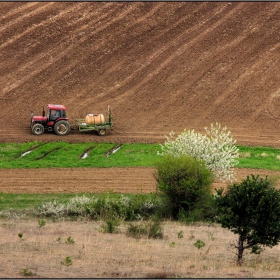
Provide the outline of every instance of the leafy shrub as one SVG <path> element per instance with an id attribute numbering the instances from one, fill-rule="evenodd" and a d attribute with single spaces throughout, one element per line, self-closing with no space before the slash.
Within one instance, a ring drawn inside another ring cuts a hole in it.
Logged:
<path id="1" fill-rule="evenodd" d="M 113 208 L 112 208 L 108 210 L 106 209 L 105 208 L 102 212 L 101 218 L 104 222 L 101 226 L 101 231 L 105 233 L 117 233 L 118 231 L 118 227 L 120 224 L 120 219 L 118 215 L 119 211 L 117 209 L 117 211 Z"/>
<path id="2" fill-rule="evenodd" d="M 31 272 L 28 268 L 25 268 L 24 270 L 23 268 L 22 275 L 26 277 L 30 277 L 33 276 L 32 270 Z"/>
<path id="3" fill-rule="evenodd" d="M 89 208 L 92 202 L 92 199 L 83 195 L 84 196 L 78 197 L 79 196 L 70 199 L 70 201 L 66 204 L 65 209 L 68 215 L 71 216 L 71 215 L 82 216 L 86 215 L 86 214 L 88 210 L 88 206 Z"/>
<path id="4" fill-rule="evenodd" d="M 175 157 L 171 155 L 163 156 L 161 160 L 157 162 L 156 166 L 157 172 L 155 176 L 157 181 L 157 186 L 161 193 L 164 195 L 167 206 L 171 208 L 173 218 L 178 219 L 179 217 L 179 213 L 184 213 L 184 215 L 202 207 L 211 195 L 210 187 L 213 180 L 213 174 L 208 170 L 203 162 L 192 157 L 186 156 Z"/>
<path id="5" fill-rule="evenodd" d="M 243 253 L 245 249 L 251 249 L 251 253 L 260 253 L 262 250 L 261 246 L 267 246 L 271 247 L 277 245 L 280 240 L 280 190 L 275 189 L 267 177 L 261 178 L 258 176 L 251 175 L 251 179 L 249 176 L 239 184 L 234 184 L 228 187 L 224 195 L 223 193 L 223 189 L 216 190 L 216 201 L 218 212 L 217 222 L 221 223 L 222 227 L 228 228 L 235 234 L 239 236 L 238 241 L 235 247 L 237 250 L 237 264 L 240 265 L 242 264 Z"/>
<path id="6" fill-rule="evenodd" d="M 137 194 L 135 195 L 121 195 L 109 194 L 102 197 L 88 197 L 84 196 L 71 198 L 69 202 L 63 204 L 56 201 L 43 203 L 38 209 L 37 213 L 39 216 L 54 217 L 60 217 L 73 216 L 86 217 L 94 219 L 106 219 L 108 214 L 113 215 L 115 219 L 128 221 L 148 219 L 152 215 L 156 213 L 160 213 L 164 207 L 163 203 L 160 196 L 152 194 L 148 195 Z"/>
<path id="7" fill-rule="evenodd" d="M 71 245 L 69 244 L 74 244 L 75 242 L 71 236 L 69 236 L 66 241 L 65 243 Z"/>
<path id="8" fill-rule="evenodd" d="M 198 240 L 194 243 L 194 246 L 198 248 L 199 249 L 203 248 L 205 245 L 205 243 L 201 240 L 200 239 Z"/>
<path id="9" fill-rule="evenodd" d="M 101 226 L 102 232 L 107 233 L 114 233 L 118 232 L 118 228 L 119 224 L 120 224 L 118 220 L 110 219 L 106 220 L 105 220 L 103 224 Z"/>
<path id="10" fill-rule="evenodd" d="M 155 217 L 148 225 L 148 238 L 158 239 L 162 239 L 163 237 L 163 229 L 160 221 L 159 218 Z"/>
<path id="11" fill-rule="evenodd" d="M 38 208 L 39 215 L 40 215 L 48 217 L 56 216 L 58 216 L 56 217 L 65 215 L 66 211 L 66 205 L 61 203 L 59 203 L 55 200 L 52 202 L 48 202 L 44 203 L 40 206 Z"/>
<path id="12" fill-rule="evenodd" d="M 129 223 L 127 230 L 127 236 L 137 238 L 137 239 L 144 235 L 147 235 L 148 231 L 146 225 L 142 224 L 144 223 L 138 224 L 137 225 L 135 224 Z"/>
<path id="13" fill-rule="evenodd" d="M 46 222 L 44 219 L 40 219 L 39 221 L 38 219 L 38 223 L 40 228 L 44 226 L 45 226 Z"/>
<path id="14" fill-rule="evenodd" d="M 163 229 L 160 221 L 159 218 L 156 217 L 149 221 L 145 221 L 138 224 L 134 224 L 130 223 L 127 229 L 127 236 L 137 238 L 137 239 L 141 237 L 141 236 L 145 236 L 148 238 L 158 239 L 162 239 L 163 237 Z"/>
<path id="15" fill-rule="evenodd" d="M 61 264 L 67 266 L 68 266 L 72 265 L 72 261 L 71 257 L 67 256 L 65 259 L 65 261 L 61 261 Z"/>
<path id="16" fill-rule="evenodd" d="M 183 231 L 180 231 L 176 234 L 178 235 L 178 239 L 183 238 Z"/>

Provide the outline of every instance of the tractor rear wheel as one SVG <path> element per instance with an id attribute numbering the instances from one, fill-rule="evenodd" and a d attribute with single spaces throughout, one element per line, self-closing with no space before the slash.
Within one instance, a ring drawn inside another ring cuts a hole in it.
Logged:
<path id="1" fill-rule="evenodd" d="M 32 127 L 32 133 L 35 135 L 42 135 L 44 132 L 44 126 L 42 124 L 36 123 L 38 124 L 34 124 Z"/>
<path id="2" fill-rule="evenodd" d="M 107 135 L 107 130 L 105 129 L 99 129 L 98 132 L 99 137 L 100 136 L 104 136 Z"/>
<path id="3" fill-rule="evenodd" d="M 68 135 L 70 131 L 70 126 L 68 122 L 63 120 L 59 121 L 54 125 L 54 131 L 57 135 L 62 136 Z"/>

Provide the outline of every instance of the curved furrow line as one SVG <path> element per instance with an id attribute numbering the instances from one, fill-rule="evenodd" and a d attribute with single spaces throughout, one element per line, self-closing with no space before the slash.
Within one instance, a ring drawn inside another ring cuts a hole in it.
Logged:
<path id="1" fill-rule="evenodd" d="M 5 7 L 3 7 L 3 3 L 1 3 L 0 18 L 0 24 L 2 25 L 1 29 L 4 25 L 6 29 L 9 25 L 14 23 L 16 21 L 12 19 L 15 17 L 17 22 L 18 19 L 19 21 L 22 13 L 29 12 L 27 11 L 35 6 L 41 5 L 37 2 L 30 2 L 28 3 L 18 2 L 16 7 L 13 3 L 10 10 L 10 4 L 7 8 L 10 11 L 5 11 Z M 6 22 L 7 21 L 10 23 L 6 24 Z"/>
<path id="2" fill-rule="evenodd" d="M 252 37 L 254 33 L 254 29 L 257 28 L 255 23 L 251 23 L 253 30 L 248 29 L 243 32 L 237 39 L 239 41 L 233 41 L 234 45 L 230 44 L 225 45 L 224 49 L 228 54 L 229 59 L 233 57 L 230 67 L 228 61 L 225 61 L 224 67 L 227 68 L 226 74 L 232 77 L 231 82 L 225 86 L 224 91 L 220 90 L 220 94 L 217 98 L 214 103 L 217 108 L 223 103 L 225 98 L 230 96 L 237 87 L 240 88 L 240 83 L 244 80 L 248 79 L 249 74 L 253 79 L 254 69 L 258 70 L 258 66 L 262 68 L 261 64 L 265 63 L 263 58 L 266 52 L 270 52 L 269 49 L 265 50 L 267 48 L 267 40 L 265 34 L 255 35 L 261 38 L 257 41 Z M 270 46 L 271 51 L 273 48 L 277 48 L 278 43 L 277 38 Z M 268 10 L 269 16 L 272 16 L 278 9 L 275 10 Z M 248 67 L 248 62 L 244 65 L 244 61 L 250 61 L 251 63 L 250 67 Z M 274 52 L 275 55 L 279 58 L 279 53 Z M 238 64 L 235 61 L 237 57 L 240 62 Z M 263 13 L 264 11 L 260 9 L 259 13 Z M 221 66 L 223 67 L 223 62 L 221 62 Z M 254 17 L 259 18 L 258 16 L 254 15 Z M 270 60 L 269 55 L 267 60 Z"/>
<path id="3" fill-rule="evenodd" d="M 278 74 L 278 68 L 280 61 L 279 51 L 275 51 L 279 47 L 280 43 L 275 43 L 275 45 L 271 45 L 273 52 L 270 50 L 265 51 L 263 44 L 266 44 L 264 37 L 262 44 L 256 45 L 254 50 L 244 55 L 244 53 L 240 53 L 240 57 L 244 56 L 244 60 L 246 60 L 246 56 L 251 57 L 252 52 L 253 53 L 261 52 L 261 55 L 255 58 L 250 66 L 244 69 L 240 65 L 240 75 L 233 80 L 224 90 L 221 89 L 220 94 L 212 104 L 218 110 L 214 110 L 216 116 L 227 116 L 231 106 L 238 100 L 243 100 L 244 108 L 236 108 L 236 114 L 240 111 L 240 120 L 245 117 L 244 113 L 246 112 L 246 118 L 248 125 L 250 120 L 253 121 L 264 115 L 266 111 L 270 112 L 270 108 L 273 108 L 273 103 L 271 102 L 274 98 L 274 94 L 280 87 L 280 75 Z M 262 97 L 258 95 L 258 91 L 263 91 L 263 88 L 266 88 L 267 93 L 267 97 L 264 101 Z M 253 96 L 255 105 L 254 110 L 244 109 L 249 106 L 252 97 Z M 279 118 L 279 110 L 278 112 L 270 113 L 270 118 Z M 254 85 L 254 91 L 249 91 L 245 89 L 248 87 L 248 82 Z M 232 73 L 236 71 L 236 69 L 231 69 Z M 270 79 L 271 75 L 275 77 L 275 79 Z M 236 54 L 238 55 L 238 50 L 236 50 Z M 243 110 L 244 114 L 241 114 Z M 230 75 L 231 72 L 227 73 Z"/>
<path id="4" fill-rule="evenodd" d="M 17 87 L 25 82 L 29 78 L 22 79 L 22 77 L 26 77 L 26 73 L 32 73 L 33 70 L 32 67 L 35 62 L 39 60 L 43 57 L 43 61 L 41 61 L 40 66 L 45 66 L 45 59 L 47 55 L 45 52 L 41 57 L 39 52 L 32 60 L 25 64 L 23 62 L 24 58 L 28 56 L 26 55 L 24 46 L 21 49 L 22 55 L 18 53 L 18 56 L 8 57 L 5 61 L 4 57 L 5 53 L 3 50 L 1 53 L 2 59 L 1 64 L 5 64 L 6 68 L 2 68 L 1 74 L 1 78 L 5 78 L 5 74 L 10 72 L 8 67 L 9 63 L 11 68 L 17 69 L 17 71 L 13 70 L 13 75 L 9 78 L 10 84 L 7 85 L 3 92 L 9 91 Z M 23 32 L 11 39 L 5 44 L 13 43 L 11 44 L 14 45 L 16 40 L 20 37 L 26 36 L 28 39 L 28 35 L 35 34 L 35 30 L 41 29 L 44 24 L 48 24 L 50 20 L 45 20 L 36 25 L 34 24 Z M 46 6 L 41 6 L 31 12 L 27 16 L 31 14 L 37 15 L 38 10 L 45 12 Z M 37 73 L 40 69 L 40 67 L 34 67 Z M 25 44 L 29 44 L 29 40 L 25 39 Z M 27 50 L 31 49 L 28 45 Z M 9 55 L 9 51 L 7 51 L 7 55 Z M 51 3 L 48 3 L 48 8 Z M 22 17 L 19 19 L 21 20 L 24 18 Z M 0 49 L 4 46 L 2 45 Z M 6 45 L 6 50 L 8 46 Z M 33 39 L 30 41 L 34 40 L 34 36 Z M 35 75 L 31 75 L 31 77 L 33 76 Z M 39 41 L 36 42 L 40 43 Z"/>
<path id="5" fill-rule="evenodd" d="M 197 75 L 194 79 L 190 79 L 187 83 L 186 88 L 192 89 L 195 83 L 202 80 L 202 78 L 206 73 L 211 72 L 216 74 L 219 73 L 219 69 L 218 69 L 221 65 L 222 58 L 228 54 L 229 50 L 237 55 L 244 56 L 244 61 L 247 57 L 251 59 L 251 53 L 257 49 L 261 50 L 263 46 L 261 45 L 265 43 L 265 38 L 263 38 L 261 44 L 252 46 L 252 50 L 248 50 L 240 52 L 237 48 L 241 45 L 242 41 L 245 46 L 244 41 L 247 38 L 243 36 L 238 36 L 237 38 L 230 42 L 219 48 L 219 54 L 212 60 L 209 63 L 204 61 L 205 65 L 205 71 L 202 73 Z M 232 92 L 237 85 L 241 85 L 239 84 L 240 78 L 237 78 L 234 83 L 226 84 L 224 88 L 225 92 L 222 92 L 222 88 L 219 87 L 219 91 L 221 94 L 215 101 L 215 106 L 217 109 L 213 108 L 213 106 L 210 106 L 203 108 L 203 115 L 205 115 L 213 113 L 217 118 L 217 115 L 227 115 L 228 113 L 227 108 L 224 107 L 223 111 L 218 103 L 225 105 L 224 97 L 227 95 L 231 94 L 231 98 L 233 97 Z M 196 97 L 194 94 L 191 98 L 195 101 Z M 193 102 L 188 99 L 188 104 Z M 192 103 L 196 104 L 196 103 L 198 107 L 198 101 Z M 235 73 L 237 69 L 233 69 Z M 228 101 L 229 104 L 233 102 Z M 192 84 L 189 84 L 191 80 Z M 164 111 L 165 106 L 162 110 Z M 234 52 L 234 47 L 236 49 Z"/>
<path id="6" fill-rule="evenodd" d="M 147 83 L 164 68 L 165 68 L 170 64 L 174 62 L 174 60 L 181 59 L 181 56 L 186 55 L 192 47 L 196 44 L 211 30 L 216 28 L 220 25 L 234 13 L 238 10 L 242 8 L 242 6 L 237 6 L 231 10 L 225 15 L 220 19 L 211 25 L 209 25 L 205 28 L 203 28 L 202 32 L 196 32 L 200 34 L 197 36 L 191 36 L 191 33 L 185 32 L 179 35 L 176 42 L 172 41 L 168 44 L 164 46 L 164 48 L 161 53 L 167 52 L 169 53 L 171 49 L 177 49 L 177 50 L 168 56 L 163 55 L 164 59 L 160 64 L 156 63 L 156 65 L 160 65 L 151 73 L 150 73 L 146 80 L 142 80 L 142 85 Z M 188 43 L 183 43 L 189 35 L 192 39 L 186 42 Z M 178 50 L 175 46 L 175 44 L 179 46 Z M 210 63 L 211 65 L 215 64 L 215 61 Z M 209 16 L 208 21 L 212 20 Z M 196 29 L 195 25 L 192 29 Z M 205 75 L 203 73 L 199 75 Z"/>
<path id="7" fill-rule="evenodd" d="M 90 22 L 86 22 L 80 27 L 75 29 L 73 37 L 67 40 L 72 42 L 70 47 L 63 51 L 73 51 L 77 50 L 79 46 L 83 46 L 84 43 L 92 38 L 97 36 L 100 32 L 108 28 L 117 21 L 124 18 L 130 11 L 134 9 L 134 7 L 129 7 L 118 14 L 119 8 L 118 6 L 113 5 L 113 3 L 106 3 L 106 6 L 99 9 L 103 9 L 99 11 L 98 16 L 93 19 L 95 20 L 91 20 L 92 14 L 88 14 L 87 16 L 83 17 L 83 21 L 90 20 Z M 90 36 L 80 36 L 81 32 L 85 31 L 85 33 L 89 32 L 90 29 Z M 101 21 L 102 19 L 102 25 L 97 27 L 96 28 L 96 24 Z M 109 11 L 104 12 L 104 9 L 109 9 Z M 103 46 L 107 43 L 105 41 L 102 46 Z M 115 37 L 119 34 L 114 34 Z M 92 29 L 94 29 L 93 31 L 92 33 Z"/>
<path id="8" fill-rule="evenodd" d="M 96 36 L 100 32 L 106 28 L 111 25 L 111 19 L 118 12 L 118 7 L 113 6 L 111 10 L 112 3 L 108 3 L 110 4 L 105 6 L 106 9 L 111 8 L 105 14 L 103 6 L 94 11 L 94 13 L 98 12 L 99 17 L 97 17 L 89 23 L 85 22 L 81 27 L 75 28 L 75 32 L 70 37 L 68 36 L 65 41 L 66 50 L 64 47 L 64 55 L 59 57 L 59 59 L 55 59 L 56 64 L 62 59 L 67 56 L 72 57 L 66 68 L 60 69 L 60 71 L 56 77 L 56 81 L 53 85 L 60 84 L 66 77 L 64 76 L 70 76 L 79 69 L 79 65 L 83 65 L 83 60 L 82 56 L 85 56 L 85 59 L 88 63 L 88 53 L 85 48 L 84 43 L 87 43 L 90 37 Z M 94 32 L 91 32 L 90 36 L 81 36 L 80 33 L 86 33 L 95 27 L 96 23 L 103 19 L 107 20 L 105 25 L 103 21 L 102 27 L 95 28 Z M 105 47 L 107 43 L 105 40 L 101 43 L 91 45 L 91 52 L 97 51 Z M 91 19 L 92 14 L 89 14 L 83 18 L 83 22 L 84 21 Z M 53 53 L 55 49 L 50 49 L 48 53 Z M 81 56 L 77 54 L 83 54 Z M 58 45 L 61 47 L 61 44 Z M 82 48 L 78 47 L 82 46 Z M 78 50 L 82 50 L 82 52 Z M 48 81 L 45 82 L 48 83 Z"/>
<path id="9" fill-rule="evenodd" d="M 82 45 L 83 41 L 88 40 L 88 36 L 86 36 L 72 44 L 68 44 L 69 39 L 64 41 L 63 40 L 63 44 L 59 43 L 55 46 L 57 46 L 64 51 L 62 52 L 56 52 L 54 48 L 49 49 L 49 51 L 44 53 L 43 55 L 39 54 L 31 61 L 23 66 L 24 67 L 13 74 L 16 76 L 22 77 L 20 79 L 16 78 L 16 80 L 11 82 L 11 84 L 7 85 L 3 90 L 4 92 L 8 92 L 15 89 L 28 80 L 32 78 L 42 72 L 50 66 L 55 65 L 62 59 L 68 56 L 70 51 L 74 51 L 77 50 L 78 46 Z M 29 28 L 29 32 L 34 31 L 34 29 L 40 26 L 42 27 L 44 24 L 48 24 L 48 20 L 43 21 L 38 26 Z M 97 29 L 95 32 L 96 33 L 105 28 L 113 22 L 108 19 L 108 23 Z M 122 12 L 119 16 L 121 18 L 128 14 L 132 8 L 130 8 Z M 60 54 L 50 60 L 49 59 L 49 53 L 57 53 Z M 89 26 L 85 24 L 79 31 L 89 28 Z M 71 8 L 64 10 L 63 13 L 69 12 L 75 8 Z M 34 65 L 40 63 L 41 67 L 37 68 L 32 66 Z M 26 72 L 30 74 L 24 78 L 22 78 Z M 111 11 L 107 16 L 110 20 L 110 16 L 112 16 Z M 61 13 L 60 15 L 55 16 L 52 20 L 56 17 L 61 17 Z M 81 57 L 77 57 L 78 62 Z M 72 62 L 72 65 L 75 65 L 75 62 Z M 114 8 L 113 12 L 118 9 Z M 113 21 L 117 21 L 115 17 Z M 106 42 L 103 43 L 105 46 Z M 24 34 L 28 32 L 27 30 Z M 65 36 L 68 38 L 70 36 Z M 71 65 L 69 68 L 71 69 Z M 61 75 L 63 76 L 63 72 Z"/>
<path id="10" fill-rule="evenodd" d="M 26 63 L 21 67 L 17 67 L 17 71 L 14 72 L 13 75 L 21 79 L 16 78 L 14 82 L 12 78 L 9 83 L 3 90 L 3 92 L 8 92 L 18 87 L 23 84 L 30 79 L 42 72 L 47 68 L 52 65 L 56 65 L 58 61 L 68 54 L 63 52 L 60 52 L 54 48 L 50 48 L 49 51 L 43 53 L 43 54 L 39 53 L 33 57 L 33 59 Z M 67 41 L 62 44 L 57 43 L 55 47 L 57 47 L 60 49 L 67 45 Z M 49 20 L 45 20 L 45 21 L 40 23 L 41 27 L 48 24 Z M 28 32 L 34 31 L 35 28 L 40 27 L 38 26 L 30 28 Z M 63 11 L 67 13 L 75 8 L 71 8 Z M 53 58 L 51 54 L 58 53 L 58 55 Z M 54 18 L 61 17 L 61 14 L 52 18 L 53 21 Z M 76 63 L 77 62 L 73 62 L 69 68 Z M 40 67 L 33 67 L 36 65 L 40 65 Z M 28 73 L 28 75 L 25 74 Z M 50 58 L 51 55 L 51 60 Z"/>
<path id="11" fill-rule="evenodd" d="M 127 29 L 135 28 L 134 27 L 135 25 L 140 24 L 146 20 L 148 16 L 149 17 L 153 16 L 153 14 L 161 8 L 162 4 L 162 3 L 158 4 L 157 2 L 157 5 L 150 10 L 149 10 L 147 14 L 145 14 L 139 18 L 134 22 L 130 24 L 124 29 L 117 30 L 119 31 L 115 33 L 114 32 L 114 37 L 117 37 L 123 33 L 125 34 Z M 108 24 L 102 24 L 101 28 L 95 30 L 95 32 L 90 36 L 95 36 L 99 33 L 107 28 L 108 28 L 117 21 L 121 21 L 124 17 L 128 17 L 129 15 L 128 11 L 133 12 L 135 8 L 136 9 L 134 6 L 132 10 L 131 7 L 129 10 L 121 15 L 120 14 L 118 19 L 115 18 L 112 22 L 111 19 Z M 126 61 L 124 59 L 110 66 L 110 72 L 115 73 L 118 69 L 122 68 L 122 65 L 125 65 Z M 91 47 L 91 52 L 101 50 L 105 48 L 108 42 L 104 39 L 101 43 L 95 44 L 94 47 Z M 80 57 L 76 58 L 80 65 L 81 64 L 89 59 L 86 55 L 84 60 Z M 94 80 L 93 85 L 99 84 L 99 82 L 104 78 L 101 74 L 99 80 Z M 104 58 L 100 56 L 93 60 L 96 64 Z M 83 101 L 80 102 L 76 109 L 83 108 Z M 89 37 L 85 37 L 87 38 L 82 38 L 82 40 L 87 41 L 89 40 Z M 85 99 L 84 103 L 89 103 L 89 99 Z M 75 66 L 75 62 L 72 60 L 73 67 Z M 82 41 L 80 39 L 79 44 L 82 45 Z M 85 53 L 85 47 L 83 44 L 83 50 Z M 109 32 L 106 36 L 110 36 Z M 106 72 L 106 75 L 108 75 L 108 72 Z M 102 91 L 100 94 L 103 95 Z M 106 89 L 106 93 L 108 92 Z M 94 98 L 96 97 L 91 97 Z"/>
<path id="12" fill-rule="evenodd" d="M 4 34 L 5 30 L 12 26 L 14 27 L 17 32 L 18 32 L 19 27 L 21 30 L 22 26 L 22 22 L 25 21 L 33 16 L 39 16 L 37 15 L 41 13 L 39 12 L 45 13 L 46 11 L 46 7 L 49 7 L 55 4 L 50 2 L 42 5 L 26 13 L 22 16 L 18 17 L 10 22 L 6 24 L 1 28 L 1 32 L 0 35 Z M 11 38 L 0 44 L 0 50 L 12 44 L 16 44 L 16 41 L 25 36 L 29 33 L 33 32 L 36 28 L 41 28 L 42 24 L 38 24 L 34 24 L 21 32 L 17 34 L 13 34 Z M 27 9 L 30 10 L 30 9 L 31 8 Z M 47 21 L 49 20 L 44 20 Z"/>
<path id="13" fill-rule="evenodd" d="M 191 37 L 189 32 L 190 30 L 182 31 L 182 33 L 178 35 L 175 42 L 171 41 L 167 43 L 160 49 L 155 50 L 153 53 L 146 57 L 146 63 L 141 66 L 135 71 L 131 75 L 127 75 L 125 79 L 119 84 L 119 88 L 129 83 L 133 80 L 137 79 L 137 77 L 142 76 L 139 74 L 143 72 L 148 74 L 136 84 L 127 91 L 117 96 L 122 98 L 127 95 L 129 95 L 133 92 L 134 93 L 141 87 L 143 87 L 151 82 L 157 74 L 165 68 L 175 60 L 179 58 L 193 45 L 202 38 L 203 38 L 208 31 L 209 30 L 216 27 L 233 14 L 237 10 L 242 9 L 242 5 L 239 5 L 230 11 L 221 19 L 209 26 L 209 24 L 206 29 L 202 26 L 201 29 L 203 29 L 198 36 Z M 112 96 L 113 92 L 115 89 L 114 87 L 111 91 L 107 91 L 106 94 Z M 188 36 L 192 38 L 188 43 L 183 44 Z M 192 32 L 198 28 L 195 26 L 191 28 Z M 149 67 L 154 69 L 150 71 Z M 160 37 L 165 35 L 159 35 Z M 176 51 L 172 50 L 176 49 Z"/>
<path id="14" fill-rule="evenodd" d="M 111 39 L 112 34 L 111 36 L 110 32 L 103 33 L 101 32 L 111 28 L 114 24 L 122 22 L 124 18 L 126 18 L 137 8 L 135 5 L 125 9 L 123 12 L 117 15 L 114 13 L 119 11 L 119 7 L 114 6 L 110 13 L 104 14 L 104 11 L 100 17 L 92 21 L 78 30 L 76 28 L 75 33 L 79 31 L 85 31 L 89 30 L 94 29 L 94 32 L 91 32 L 89 36 L 85 36 L 80 38 L 75 42 L 75 49 L 78 45 L 83 46 L 83 50 L 86 50 L 86 46 L 83 44 L 86 43 L 87 44 L 87 41 L 91 41 L 92 38 L 96 38 L 100 34 L 105 35 L 102 38 L 102 43 L 100 39 L 92 48 L 91 42 L 90 45 L 91 52 L 101 50 L 105 48 L 108 43 Z M 160 6 L 156 6 L 150 11 L 145 15 L 141 17 L 133 23 L 130 23 L 124 28 L 119 29 L 118 31 L 113 33 L 113 37 L 117 37 L 123 33 L 126 34 L 127 30 L 132 28 L 138 23 L 144 22 L 146 18 L 152 16 L 154 12 L 160 8 Z M 96 23 L 101 21 L 103 20 L 101 25 L 96 28 Z M 99 56 L 95 62 L 97 62 L 103 58 Z M 80 57 L 79 63 L 83 64 L 83 61 Z M 85 61 L 89 58 L 85 57 Z M 137 4 L 140 5 L 142 4 Z"/>
<path id="15" fill-rule="evenodd" d="M 155 6 L 154 6 L 154 7 L 144 15 L 138 18 L 133 23 L 129 24 L 129 29 L 128 27 L 127 30 L 123 30 L 123 29 L 118 33 L 122 33 L 126 34 L 127 33 L 128 28 L 129 30 L 135 29 L 136 31 L 138 27 L 142 27 L 145 22 L 150 18 L 154 16 L 154 14 L 162 8 L 162 3 Z M 106 75 L 111 76 L 112 74 L 112 76 L 116 74 L 116 72 L 121 72 L 121 71 L 131 58 L 127 55 L 122 57 L 124 58 L 120 61 L 118 61 L 106 69 L 105 68 L 106 74 Z M 184 18 L 177 21 L 176 22 L 176 23 L 171 25 L 166 31 L 160 32 L 160 35 L 156 35 L 153 39 L 159 39 L 164 37 L 167 32 L 169 32 L 170 29 L 175 28 L 183 21 L 186 19 Z M 102 82 L 103 76 L 99 74 L 99 77 L 93 82 L 99 84 L 97 83 Z M 117 51 L 121 47 L 117 46 L 115 49 L 111 49 L 110 52 L 113 53 Z M 106 91 L 106 92 L 110 92 L 115 90 L 115 86 L 114 85 L 111 89 L 107 90 Z M 97 58 L 96 58 L 95 62 L 97 62 L 103 58 L 102 56 Z M 117 87 L 119 87 L 126 83 L 122 81 L 122 84 L 117 84 Z M 145 60 L 149 60 L 148 61 L 153 57 L 149 57 Z M 141 66 L 142 66 L 146 63 L 142 61 Z M 102 92 L 99 94 L 101 95 L 104 93 Z M 143 34 L 146 31 L 142 31 Z M 114 35 L 118 37 L 118 34 Z"/>
<path id="16" fill-rule="evenodd" d="M 137 29 L 139 25 L 140 26 L 148 20 L 146 19 L 153 17 L 154 14 L 162 7 L 158 5 L 156 6 L 146 14 L 144 16 L 140 17 L 133 23 L 129 25 L 129 29 Z M 122 60 L 117 63 L 121 64 L 119 65 L 115 63 L 112 67 L 110 64 L 110 66 L 106 71 L 106 75 L 112 75 L 116 73 L 116 71 L 121 71 L 122 67 L 122 65 L 128 64 L 129 60 L 131 60 L 131 58 L 127 55 L 125 56 L 124 56 Z M 169 25 L 171 26 L 166 29 L 162 31 L 164 32 L 158 32 L 161 34 L 153 36 L 154 41 L 159 40 L 165 37 L 166 33 L 168 33 L 172 28 L 176 28 L 181 22 L 185 20 L 185 18 L 178 20 L 175 24 Z M 156 52 L 147 58 L 143 58 L 147 61 L 149 61 L 155 57 L 157 52 Z M 145 61 L 141 63 L 141 69 L 138 68 L 138 71 L 142 69 L 143 69 L 143 65 L 145 68 Z M 102 81 L 103 78 L 101 74 L 98 79 L 99 80 L 96 80 L 97 83 L 101 81 Z M 124 81 L 126 82 L 122 82 L 122 84 L 118 84 L 118 88 L 128 82 Z M 100 58 L 97 58 L 96 62 L 102 59 L 102 57 L 98 57 Z M 126 34 L 126 30 L 122 30 L 122 33 Z M 133 77 L 129 78 L 128 76 L 127 80 L 129 80 L 133 79 Z M 109 92 L 113 91 L 115 88 L 114 86 Z M 110 50 L 110 52 L 113 52 L 118 50 Z M 151 64 L 151 61 L 147 63 Z M 189 17 L 187 14 L 186 18 Z M 146 46 L 143 47 L 146 48 Z M 161 50 L 160 53 L 162 52 Z"/>

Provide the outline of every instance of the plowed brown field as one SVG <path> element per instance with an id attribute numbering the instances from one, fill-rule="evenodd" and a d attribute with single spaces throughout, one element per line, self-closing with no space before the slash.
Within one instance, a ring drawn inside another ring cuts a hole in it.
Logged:
<path id="1" fill-rule="evenodd" d="M 31 109 L 37 115 L 41 114 L 42 107 L 50 103 L 66 105 L 70 123 L 74 125 L 76 118 L 83 118 L 89 113 L 106 113 L 108 103 L 114 116 L 114 130 L 104 138 L 94 134 L 71 131 L 63 140 L 73 142 L 103 141 L 110 142 L 143 142 L 148 143 L 163 142 L 171 129 L 178 133 L 187 128 L 202 132 L 210 123 L 217 122 L 227 126 L 239 144 L 280 147 L 279 123 L 280 87 L 280 2 L 0 2 L 0 142 L 54 141 L 63 139 L 50 132 L 40 137 L 32 136 L 29 126 Z M 130 188 L 148 190 L 155 188 L 150 169 L 125 170 L 113 169 L 104 171 L 92 169 L 39 171 L 33 170 L 1 171 L 1 190 L 17 190 L 37 192 L 52 191 L 51 186 L 55 181 L 58 185 L 55 191 L 81 191 L 101 191 L 97 188 L 122 191 Z M 134 185 L 130 185 L 129 178 L 131 172 L 135 176 L 131 181 Z"/>

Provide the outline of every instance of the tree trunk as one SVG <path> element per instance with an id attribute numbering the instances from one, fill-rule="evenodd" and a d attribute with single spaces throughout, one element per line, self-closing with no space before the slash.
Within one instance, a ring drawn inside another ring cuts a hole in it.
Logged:
<path id="1" fill-rule="evenodd" d="M 239 237 L 237 249 L 238 249 L 238 254 L 237 254 L 238 256 L 237 261 L 237 265 L 241 266 L 242 265 L 242 261 L 243 253 L 245 248 L 244 247 L 244 238 L 240 235 Z"/>

